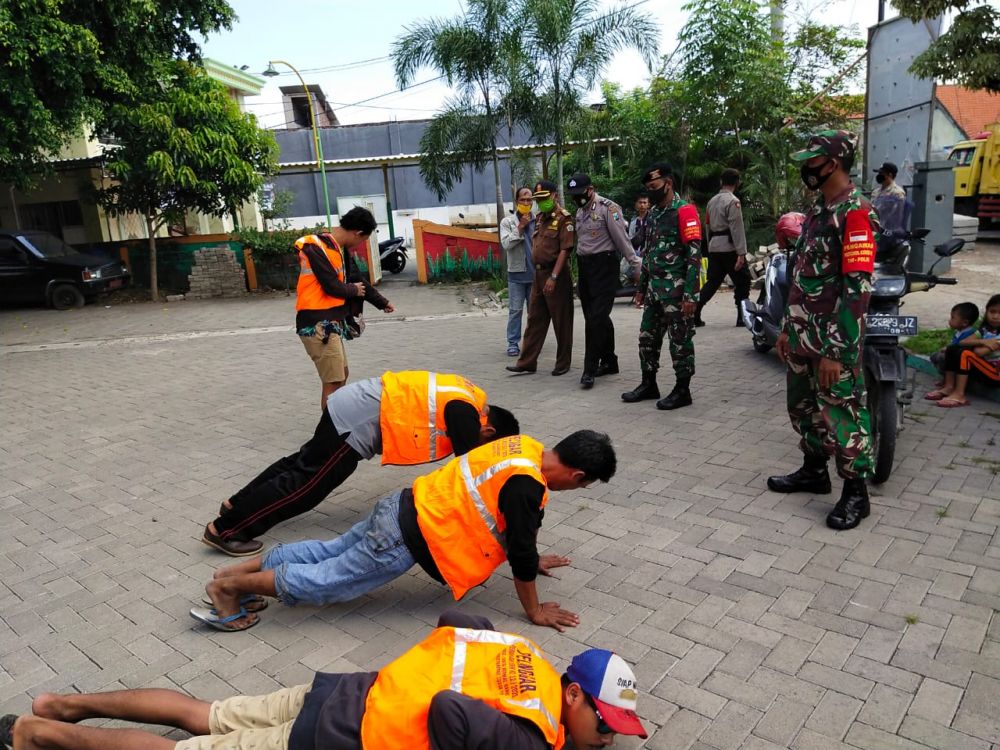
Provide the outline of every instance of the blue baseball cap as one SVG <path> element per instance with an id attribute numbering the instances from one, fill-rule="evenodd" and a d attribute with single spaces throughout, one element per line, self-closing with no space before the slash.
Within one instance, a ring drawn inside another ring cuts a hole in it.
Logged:
<path id="1" fill-rule="evenodd" d="M 634 735 L 644 738 L 648 736 L 636 714 L 637 696 L 637 680 L 630 666 L 619 656 L 610 651 L 599 649 L 589 649 L 574 657 L 566 673 L 571 682 L 579 684 L 582 690 L 593 699 L 604 721 L 614 732 L 625 735 Z"/>

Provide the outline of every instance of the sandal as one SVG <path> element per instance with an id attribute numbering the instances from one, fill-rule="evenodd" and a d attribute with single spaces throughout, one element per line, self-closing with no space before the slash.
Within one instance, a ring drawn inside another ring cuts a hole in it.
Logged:
<path id="1" fill-rule="evenodd" d="M 943 397 L 937 404 L 938 407 L 945 408 L 955 408 L 968 406 L 970 402 L 966 399 L 958 399 L 950 397 Z"/>
<path id="2" fill-rule="evenodd" d="M 942 399 L 947 397 L 949 395 L 947 393 L 941 390 L 934 390 L 927 393 L 924 397 L 925 400 L 934 401 L 939 401 Z"/>
<path id="3" fill-rule="evenodd" d="M 259 612 L 267 608 L 268 604 L 268 600 L 264 596 L 255 594 L 248 594 L 241 597 L 239 601 L 241 607 L 249 613 L 254 613 Z M 202 598 L 202 602 L 214 610 L 214 604 L 208 596 Z"/>
<path id="4" fill-rule="evenodd" d="M 192 608 L 189 613 L 192 618 L 216 630 L 224 632 L 241 631 L 251 628 L 260 621 L 259 617 L 250 613 L 245 609 L 241 607 L 240 611 L 232 615 L 220 618 L 214 609 Z M 238 620 L 246 618 L 246 624 L 233 624 Z"/>
<path id="5" fill-rule="evenodd" d="M 13 730 L 14 724 L 19 717 L 15 714 L 8 714 L 0 717 L 0 744 L 5 750 L 13 748 Z"/>

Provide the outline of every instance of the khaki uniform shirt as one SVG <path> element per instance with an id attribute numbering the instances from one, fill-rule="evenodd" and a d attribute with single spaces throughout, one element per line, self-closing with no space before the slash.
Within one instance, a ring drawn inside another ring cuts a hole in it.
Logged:
<path id="1" fill-rule="evenodd" d="M 722 190 L 709 201 L 706 210 L 707 223 L 710 236 L 708 247 L 709 252 L 735 252 L 739 255 L 745 255 L 747 251 L 746 238 L 740 201 L 731 191 Z"/>
<path id="2" fill-rule="evenodd" d="M 574 220 L 568 211 L 561 207 L 557 206 L 552 213 L 536 215 L 534 233 L 532 239 L 532 255 L 536 270 L 543 271 L 549 271 L 553 269 L 559 254 L 563 250 L 572 251 L 575 241 Z M 568 270 L 564 267 L 563 272 Z"/>
<path id="3" fill-rule="evenodd" d="M 595 193 L 593 200 L 576 211 L 577 255 L 582 257 L 617 251 L 629 262 L 633 269 L 638 269 L 642 261 L 636 254 L 628 235 L 627 225 L 624 219 L 621 207 L 609 199 L 601 197 Z"/>

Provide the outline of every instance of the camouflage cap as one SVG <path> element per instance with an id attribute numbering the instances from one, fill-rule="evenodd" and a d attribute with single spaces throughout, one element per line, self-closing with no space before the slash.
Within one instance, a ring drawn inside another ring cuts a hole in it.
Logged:
<path id="1" fill-rule="evenodd" d="M 856 135 L 844 130 L 825 130 L 810 137 L 805 149 L 795 152 L 791 156 L 792 161 L 804 161 L 814 157 L 824 155 L 835 158 L 846 159 L 853 159 L 856 148 Z"/>

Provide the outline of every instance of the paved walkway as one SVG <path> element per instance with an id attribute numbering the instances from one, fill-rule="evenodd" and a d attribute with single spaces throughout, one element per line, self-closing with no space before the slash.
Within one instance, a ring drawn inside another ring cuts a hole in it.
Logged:
<path id="1" fill-rule="evenodd" d="M 764 477 L 796 466 L 800 455 L 783 409 L 783 370 L 775 358 L 754 353 L 744 331 L 730 328 L 731 301 L 723 295 L 705 311 L 710 326 L 698 331 L 694 407 L 663 414 L 648 403 L 626 407 L 618 396 L 639 381 L 635 337 L 640 313 L 619 302 L 614 311 L 623 372 L 579 391 L 583 320 L 577 315 L 575 369 L 562 378 L 550 377 L 555 342 L 548 341 L 537 375 L 516 377 L 505 374 L 504 314 L 483 315 L 454 289 L 386 288 L 408 321 L 382 319 L 349 348 L 353 380 L 400 367 L 457 370 L 484 386 L 496 402 L 516 409 L 525 431 L 549 443 L 577 428 L 596 427 L 613 435 L 620 469 L 611 483 L 552 497 L 539 542 L 575 561 L 559 580 L 540 580 L 541 594 L 581 613 L 582 625 L 562 635 L 525 622 L 505 568 L 460 605 L 537 640 L 561 668 L 583 645 L 613 648 L 638 667 L 641 713 L 655 731 L 647 748 L 982 750 L 1000 746 L 1000 499 L 1000 412 L 988 401 L 952 411 L 917 402 L 898 442 L 899 461 L 891 480 L 876 491 L 872 516 L 855 532 L 835 534 L 822 524 L 831 499 L 770 494 Z M 240 302 L 0 312 L 3 441 L 0 456 L 0 713 L 26 711 L 37 692 L 172 686 L 209 699 L 306 682 L 314 671 L 376 670 L 419 638 L 451 602 L 448 593 L 417 571 L 357 603 L 316 609 L 271 606 L 258 628 L 234 635 L 207 632 L 186 615 L 215 568 L 229 561 L 197 541 L 221 499 L 312 434 L 318 389 L 312 369 L 289 327 L 289 298 Z M 268 543 L 337 534 L 368 512 L 374 499 L 410 481 L 419 471 L 368 464 L 316 511 L 280 526 L 267 539 Z"/>

